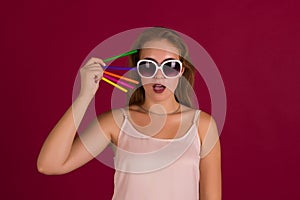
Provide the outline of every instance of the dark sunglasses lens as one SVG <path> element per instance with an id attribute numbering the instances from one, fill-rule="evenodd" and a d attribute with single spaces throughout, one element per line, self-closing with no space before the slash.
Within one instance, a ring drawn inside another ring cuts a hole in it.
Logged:
<path id="1" fill-rule="evenodd" d="M 141 75 L 145 77 L 149 77 L 153 76 L 154 72 L 155 74 L 156 69 L 156 65 L 154 63 L 146 61 L 143 61 L 139 63 L 138 70 Z"/>
<path id="2" fill-rule="evenodd" d="M 164 72 L 166 76 L 170 77 L 174 77 L 178 75 L 180 73 L 181 67 L 180 63 L 177 61 L 172 61 L 165 63 L 163 66 L 163 72 Z"/>

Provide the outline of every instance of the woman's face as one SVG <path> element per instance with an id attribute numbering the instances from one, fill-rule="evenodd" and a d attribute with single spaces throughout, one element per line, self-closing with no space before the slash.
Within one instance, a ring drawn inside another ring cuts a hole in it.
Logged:
<path id="1" fill-rule="evenodd" d="M 143 85 L 145 92 L 146 98 L 150 98 L 156 101 L 166 100 L 166 99 L 171 97 L 174 98 L 174 92 L 177 87 L 179 79 L 183 72 L 183 69 L 180 74 L 177 78 L 166 78 L 159 68 L 157 72 L 153 78 L 147 78 L 141 77 L 141 81 Z M 171 43 L 166 40 L 153 40 L 155 41 L 150 41 L 144 44 L 140 54 L 140 59 L 146 59 L 151 60 L 155 62 L 160 66 L 164 61 L 172 59 L 173 60 L 179 60 L 179 54 L 178 49 L 171 44 Z"/>

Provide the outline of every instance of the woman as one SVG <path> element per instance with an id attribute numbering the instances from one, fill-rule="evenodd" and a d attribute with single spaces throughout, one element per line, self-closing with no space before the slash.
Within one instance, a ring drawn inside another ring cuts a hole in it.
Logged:
<path id="1" fill-rule="evenodd" d="M 102 114 L 95 119 L 79 138 L 76 131 L 90 102 L 98 89 L 98 84 L 102 77 L 104 62 L 98 58 L 92 58 L 80 69 L 81 81 L 81 89 L 78 97 L 53 129 L 44 143 L 39 156 L 37 164 L 39 172 L 46 174 L 64 174 L 82 166 L 103 151 L 106 146 L 111 143 L 115 146 L 115 187 L 113 199 L 131 200 L 138 199 L 199 199 L 204 200 L 221 199 L 221 171 L 220 144 L 218 138 L 218 132 L 214 119 L 207 113 L 193 108 L 189 95 L 194 79 L 194 68 L 188 61 L 189 57 L 186 46 L 178 34 L 171 30 L 163 28 L 150 28 L 143 32 L 134 44 L 133 49 L 138 49 L 138 53 L 130 56 L 130 66 L 138 66 L 135 74 L 143 86 L 135 90 L 129 97 L 129 107 L 113 110 Z"/>

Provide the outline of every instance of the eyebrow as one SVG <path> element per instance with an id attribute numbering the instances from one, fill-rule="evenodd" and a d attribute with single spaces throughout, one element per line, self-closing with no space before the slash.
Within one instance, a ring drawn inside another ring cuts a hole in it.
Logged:
<path id="1" fill-rule="evenodd" d="M 171 60 L 177 60 L 179 59 L 172 58 L 168 58 L 164 60 L 160 63 L 158 63 L 155 59 L 146 57 L 147 58 L 142 58 L 144 59 L 151 60 L 157 63 L 158 64 L 160 64 L 166 61 Z"/>

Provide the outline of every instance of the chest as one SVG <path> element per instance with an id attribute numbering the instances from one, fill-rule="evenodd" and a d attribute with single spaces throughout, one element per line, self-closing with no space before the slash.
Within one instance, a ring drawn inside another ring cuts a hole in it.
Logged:
<path id="1" fill-rule="evenodd" d="M 141 115 L 131 115 L 128 119 L 134 128 L 139 132 L 147 136 L 150 136 L 155 138 L 164 139 L 172 139 L 180 137 L 182 137 L 186 132 L 192 125 L 192 117 L 189 115 L 183 115 L 181 114 L 169 116 L 164 116 L 152 114 L 143 114 Z"/>
<path id="2" fill-rule="evenodd" d="M 135 130 L 144 135 L 159 139 L 173 139 L 183 137 L 190 128 L 192 127 L 194 118 L 194 113 L 189 112 L 189 113 L 170 115 L 160 115 L 141 113 L 128 113 L 126 117 L 128 121 Z M 120 129 L 118 129 L 117 133 L 115 133 L 112 139 L 117 146 L 118 144 L 119 133 Z"/>

